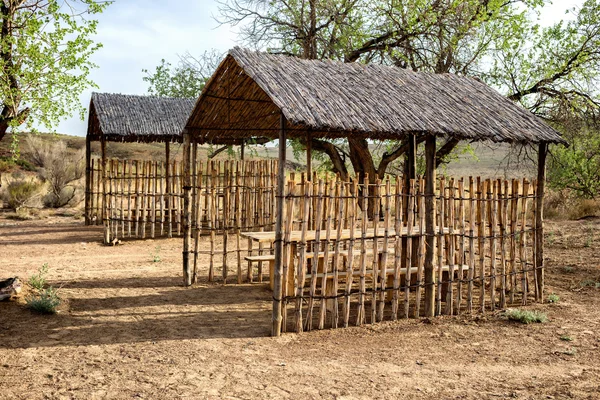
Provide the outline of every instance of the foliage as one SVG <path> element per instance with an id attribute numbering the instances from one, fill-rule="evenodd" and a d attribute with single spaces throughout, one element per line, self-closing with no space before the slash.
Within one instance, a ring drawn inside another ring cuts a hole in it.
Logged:
<path id="1" fill-rule="evenodd" d="M 42 291 L 46 285 L 47 281 L 46 280 L 46 276 L 48 272 L 49 268 L 48 264 L 44 263 L 37 273 L 29 277 L 28 283 L 32 288 L 37 290 Z"/>
<path id="2" fill-rule="evenodd" d="M 498 50 L 493 59 L 493 66 L 483 78 L 490 83 L 495 84 L 505 90 L 511 100 L 518 101 L 533 112 L 553 121 L 559 109 L 566 107 L 575 111 L 587 111 L 591 109 L 597 109 L 600 105 L 599 93 L 595 89 L 600 68 L 600 2 L 596 0 L 585 0 L 581 7 L 574 7 L 567 10 L 573 19 L 560 21 L 550 27 L 540 28 L 534 21 L 528 20 L 514 34 L 495 39 L 495 46 Z"/>
<path id="3" fill-rule="evenodd" d="M 575 271 L 574 267 L 570 266 L 564 266 L 562 269 L 563 272 L 566 273 L 573 273 Z"/>
<path id="4" fill-rule="evenodd" d="M 582 8 L 570 10 L 576 18 L 542 30 L 537 24 L 536 17 L 545 4 L 542 0 L 505 1 L 495 0 L 489 1 L 471 0 L 459 1 L 409 0 L 401 2 L 354 0 L 314 0 L 306 2 L 270 2 L 262 0 L 223 0 L 220 7 L 220 22 L 240 26 L 240 39 L 252 47 L 266 48 L 275 53 L 290 54 L 313 59 L 331 58 L 348 62 L 380 63 L 423 71 L 440 73 L 449 72 L 478 77 L 502 90 L 513 100 L 520 102 L 531 110 L 548 118 L 560 100 L 572 107 L 587 108 L 598 104 L 589 85 L 600 68 L 598 61 L 600 31 L 598 19 L 598 0 L 586 0 Z M 356 172 L 368 172 L 370 177 L 382 176 L 388 168 L 399 169 L 396 160 L 406 152 L 403 142 L 384 142 L 385 150 L 378 156 L 364 156 L 370 144 L 365 141 L 341 145 L 335 141 L 328 144 L 313 140 L 314 155 L 321 151 L 329 158 L 332 169 L 345 176 L 348 160 Z M 447 141 L 438 149 L 439 161 L 451 154 L 458 143 Z"/>
<path id="5" fill-rule="evenodd" d="M 3 197 L 9 207 L 15 211 L 25 206 L 38 196 L 42 189 L 43 185 L 38 181 L 34 179 L 13 179 L 6 187 Z"/>
<path id="6" fill-rule="evenodd" d="M 557 294 L 553 293 L 552 292 L 549 296 L 548 294 L 548 302 L 551 303 L 558 303 L 560 299 L 560 298 Z"/>
<path id="7" fill-rule="evenodd" d="M 581 287 L 587 287 L 600 288 L 600 281 L 597 281 L 593 279 L 586 279 L 580 282 L 580 284 Z"/>
<path id="8" fill-rule="evenodd" d="M 22 170 L 29 171 L 36 171 L 36 167 L 28 161 L 22 158 L 6 157 L 0 157 L 0 172 L 7 172 L 11 170 L 15 166 L 19 166 Z"/>
<path id="9" fill-rule="evenodd" d="M 91 69 L 95 67 L 90 59 L 92 55 L 100 46 L 90 39 L 96 33 L 97 21 L 89 17 L 101 13 L 110 2 L 91 0 L 75 0 L 67 2 L 56 0 L 39 1 L 19 0 L 7 0 L 0 3 L 0 67 L 2 79 L 0 79 L 1 106 L 0 117 L 0 140 L 9 131 L 13 137 L 13 153 L 18 154 L 17 129 L 24 124 L 30 129 L 35 125 L 51 128 L 64 118 L 77 111 L 83 116 L 84 109 L 79 100 L 79 95 L 87 88 L 94 85 L 89 76 Z"/>
<path id="10" fill-rule="evenodd" d="M 158 263 L 162 261 L 160 254 L 161 248 L 160 246 L 156 246 L 155 251 L 150 253 L 152 259 L 154 263 Z"/>
<path id="11" fill-rule="evenodd" d="M 40 167 L 39 176 L 42 180 L 49 183 L 49 191 L 43 199 L 45 206 L 55 208 L 62 207 L 71 203 L 76 200 L 77 188 L 76 184 L 83 176 L 85 172 L 85 165 L 84 161 L 85 153 L 83 149 L 74 152 L 68 149 L 65 140 L 49 141 L 42 140 L 39 136 L 29 135 L 26 138 L 33 162 Z"/>
<path id="12" fill-rule="evenodd" d="M 545 313 L 539 312 L 541 311 L 531 310 L 510 309 L 506 311 L 506 315 L 509 320 L 517 321 L 525 324 L 536 323 L 545 323 L 548 319 Z"/>
<path id="13" fill-rule="evenodd" d="M 46 288 L 47 283 L 46 278 L 49 268 L 47 263 L 44 263 L 37 273 L 29 277 L 28 283 L 35 292 L 26 297 L 26 301 L 27 307 L 34 311 L 45 314 L 55 314 L 57 308 L 60 304 L 61 300 L 56 289 L 51 286 Z"/>
<path id="14" fill-rule="evenodd" d="M 222 55 L 216 51 L 204 52 L 198 59 L 187 53 L 180 57 L 179 64 L 173 68 L 172 64 L 163 59 L 153 72 L 143 69 L 142 72 L 146 75 L 141 79 L 148 83 L 148 94 L 164 97 L 187 98 L 194 98 L 198 97 L 208 79 L 217 67 Z"/>
<path id="15" fill-rule="evenodd" d="M 26 303 L 28 308 L 39 313 L 46 314 L 54 314 L 57 312 L 57 308 L 60 304 L 61 300 L 56 289 L 52 287 L 49 287 L 43 290 L 40 290 L 36 293 L 30 295 L 25 298 Z"/>
<path id="16" fill-rule="evenodd" d="M 548 185 L 553 189 L 558 190 L 569 189 L 580 197 L 594 199 L 600 195 L 600 155 L 600 129 L 582 125 L 577 127 L 570 123 L 568 131 L 564 134 L 571 145 L 569 147 L 553 146 L 548 165 Z"/>

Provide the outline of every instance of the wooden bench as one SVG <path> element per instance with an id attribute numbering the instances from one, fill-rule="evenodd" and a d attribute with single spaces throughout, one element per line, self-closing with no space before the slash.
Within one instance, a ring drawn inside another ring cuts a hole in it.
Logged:
<path id="1" fill-rule="evenodd" d="M 274 286 L 274 266 L 275 256 L 272 254 L 268 254 L 266 255 L 246 256 L 245 259 L 248 263 L 248 270 L 247 274 L 250 279 L 250 283 L 252 281 L 253 263 L 257 263 L 268 262 L 269 264 L 269 271 L 270 285 L 272 290 Z M 259 282 L 262 282 L 262 268 L 259 267 L 259 277 L 258 275 Z"/>

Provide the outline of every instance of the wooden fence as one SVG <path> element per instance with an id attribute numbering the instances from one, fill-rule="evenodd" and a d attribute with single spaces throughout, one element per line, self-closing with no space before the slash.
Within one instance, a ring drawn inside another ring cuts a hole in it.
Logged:
<path id="1" fill-rule="evenodd" d="M 126 238 L 140 239 L 178 236 L 182 234 L 183 202 L 183 175 L 181 162 L 173 161 L 168 166 L 163 162 L 153 161 L 108 159 L 106 165 L 106 180 L 102 181 L 102 169 L 98 159 L 91 159 L 90 184 L 86 189 L 89 195 L 89 201 L 86 212 L 93 224 L 105 224 L 105 242 Z M 239 251 L 227 247 L 228 234 L 251 230 L 273 229 L 274 219 L 276 161 L 199 161 L 192 166 L 195 208 L 194 215 L 196 237 L 203 235 L 211 235 L 211 250 L 206 253 L 211 255 L 211 265 L 217 255 Z M 223 249 L 216 249 L 216 235 L 223 236 Z"/>
<path id="2" fill-rule="evenodd" d="M 406 186 L 401 178 L 391 177 L 374 184 L 338 181 L 298 182 L 291 180 L 287 186 L 284 209 L 284 231 L 282 299 L 283 330 L 303 331 L 316 328 L 348 326 L 423 315 L 425 283 L 425 180 L 412 180 Z M 525 180 L 442 179 L 436 182 L 436 200 L 434 264 L 435 313 L 452 315 L 467 312 L 492 310 L 512 304 L 526 304 L 530 291 L 537 300 L 543 298 L 538 279 L 542 266 L 536 265 L 535 248 L 536 184 Z"/>

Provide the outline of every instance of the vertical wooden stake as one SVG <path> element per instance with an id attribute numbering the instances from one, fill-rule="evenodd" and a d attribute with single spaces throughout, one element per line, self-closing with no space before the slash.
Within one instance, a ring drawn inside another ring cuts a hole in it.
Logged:
<path id="1" fill-rule="evenodd" d="M 282 317 L 281 313 L 282 299 L 281 295 L 282 291 L 282 252 L 283 246 L 282 237 L 283 209 L 283 200 L 285 176 L 286 150 L 286 123 L 285 116 L 281 112 L 280 119 L 279 148 L 279 167 L 277 181 L 277 204 L 276 208 L 275 247 L 274 290 L 273 296 L 272 319 L 272 336 L 280 336 L 281 332 L 281 323 Z"/>
<path id="2" fill-rule="evenodd" d="M 546 159 L 548 148 L 548 142 L 542 142 L 539 144 L 538 157 L 537 192 L 536 205 L 536 219 L 535 224 L 536 252 L 535 267 L 537 274 L 536 278 L 537 292 L 540 295 L 538 301 L 543 302 L 544 296 L 544 256 L 543 205 L 546 176 Z"/>
<path id="3" fill-rule="evenodd" d="M 191 245 L 191 185 L 190 162 L 190 135 L 185 129 L 184 131 L 183 163 L 184 165 L 184 181 L 183 194 L 184 199 L 183 222 L 183 278 L 185 286 L 190 286 L 192 283 L 192 274 L 190 268 L 190 259 L 189 257 Z"/>
<path id="4" fill-rule="evenodd" d="M 107 170 L 106 147 L 106 142 L 103 135 L 101 141 L 101 152 L 102 162 L 101 160 L 103 190 L 102 197 L 103 201 L 102 214 L 102 218 L 104 222 L 104 244 L 110 244 L 110 231 L 109 218 L 107 206 L 108 181 L 107 176 Z"/>
<path id="5" fill-rule="evenodd" d="M 168 238 L 172 237 L 172 230 L 171 217 L 172 219 L 171 210 L 171 197 L 172 191 L 170 183 L 171 182 L 170 177 L 170 143 L 166 141 L 165 146 L 165 161 L 166 165 L 165 172 L 165 183 L 166 187 L 165 189 L 166 195 L 165 199 L 166 219 L 165 223 L 167 224 L 168 228 Z"/>
<path id="6" fill-rule="evenodd" d="M 434 135 L 428 135 L 426 139 L 426 168 L 425 179 L 426 183 L 425 198 L 425 209 L 426 247 L 425 262 L 424 266 L 425 294 L 425 317 L 434 317 L 435 305 L 434 270 L 435 222 L 434 217 L 436 208 L 435 201 L 435 169 L 436 147 L 436 139 Z"/>
<path id="7" fill-rule="evenodd" d="M 86 136 L 86 154 L 85 187 L 85 225 L 90 225 L 92 218 L 91 201 L 92 193 L 92 185 L 91 154 L 91 138 L 88 136 Z"/>

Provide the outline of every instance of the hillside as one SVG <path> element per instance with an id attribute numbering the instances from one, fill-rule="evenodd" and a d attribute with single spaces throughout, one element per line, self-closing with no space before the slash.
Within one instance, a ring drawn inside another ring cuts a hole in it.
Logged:
<path id="1" fill-rule="evenodd" d="M 520 164 L 518 169 L 507 169 L 505 160 L 510 150 L 510 146 L 490 143 L 476 143 L 472 145 L 474 154 L 468 153 L 461 154 L 441 170 L 446 174 L 454 176 L 480 176 L 485 178 L 504 177 L 532 176 L 534 172 L 527 170 L 526 165 Z M 112 142 L 107 144 L 108 157 L 124 159 L 164 160 L 164 143 L 116 143 Z M 74 151 L 85 148 L 85 137 L 56 134 L 39 134 L 40 138 L 50 141 L 61 140 L 66 141 L 68 148 Z M 22 135 L 20 144 L 22 161 L 17 165 L 9 167 L 0 163 L 0 172 L 8 172 L 17 169 L 28 170 L 28 163 L 31 163 L 31 153 L 25 137 Z M 250 146 L 245 150 L 248 158 L 278 158 L 278 148 L 271 144 L 267 146 Z M 7 136 L 0 143 L 0 159 L 5 161 L 11 158 L 10 147 L 11 138 Z M 182 147 L 180 143 L 171 144 L 171 153 L 173 158 L 181 159 Z M 290 145 L 287 152 L 288 160 L 301 165 L 305 164 L 305 157 L 296 160 Z M 216 147 L 201 146 L 200 158 L 205 159 Z M 92 151 L 95 156 L 100 156 L 100 145 L 95 141 L 92 145 Z M 222 152 L 217 158 L 227 158 L 231 156 L 226 152 Z M 234 148 L 235 153 L 238 154 L 238 149 Z"/>

